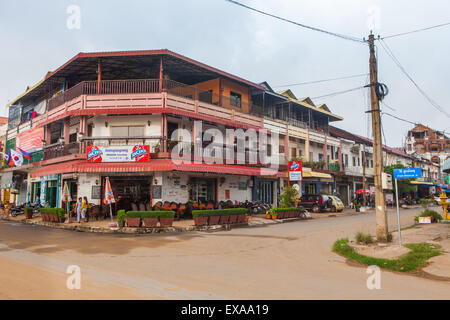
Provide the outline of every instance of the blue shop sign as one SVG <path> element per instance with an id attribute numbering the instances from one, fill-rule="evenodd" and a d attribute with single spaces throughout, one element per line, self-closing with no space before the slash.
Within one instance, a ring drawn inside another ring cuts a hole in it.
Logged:
<path id="1" fill-rule="evenodd" d="M 421 178 L 422 176 L 421 172 L 421 168 L 406 168 L 402 169 L 394 169 L 394 179 L 412 179 Z"/>

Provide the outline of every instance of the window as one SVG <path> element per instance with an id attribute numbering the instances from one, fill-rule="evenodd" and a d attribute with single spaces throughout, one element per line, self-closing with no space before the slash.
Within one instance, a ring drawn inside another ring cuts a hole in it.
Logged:
<path id="1" fill-rule="evenodd" d="M 319 153 L 318 156 L 319 162 L 324 160 L 324 158 L 323 154 Z"/>
<path id="2" fill-rule="evenodd" d="M 235 106 L 240 108 L 241 106 L 241 95 L 237 93 L 231 91 L 230 94 L 230 105 Z"/>
<path id="3" fill-rule="evenodd" d="M 144 126 L 112 126 L 111 129 L 111 136 L 114 137 L 131 137 L 144 136 L 145 134 L 145 130 Z"/>
<path id="4" fill-rule="evenodd" d="M 296 148 L 291 148 L 291 156 L 292 158 L 296 158 L 297 156 L 296 152 Z"/>
<path id="5" fill-rule="evenodd" d="M 279 145 L 279 153 L 282 154 L 284 153 L 284 149 L 285 150 L 283 145 Z"/>
<path id="6" fill-rule="evenodd" d="M 354 157 L 352 157 L 353 163 L 353 167 L 356 167 L 356 158 Z"/>
<path id="7" fill-rule="evenodd" d="M 69 143 L 73 143 L 76 142 L 77 138 L 77 133 L 72 133 L 74 134 L 70 134 L 69 137 Z"/>
<path id="8" fill-rule="evenodd" d="M 373 168 L 373 160 L 371 160 L 371 168 Z"/>
<path id="9" fill-rule="evenodd" d="M 360 158 L 358 157 L 357 161 L 358 159 L 358 168 L 360 165 Z"/>

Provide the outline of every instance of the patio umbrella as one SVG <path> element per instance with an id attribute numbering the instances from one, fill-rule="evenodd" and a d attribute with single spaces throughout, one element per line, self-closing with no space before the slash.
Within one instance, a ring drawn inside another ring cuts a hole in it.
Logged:
<path id="1" fill-rule="evenodd" d="M 103 201 L 104 204 L 109 204 L 110 208 L 110 213 L 111 223 L 113 223 L 112 212 L 112 203 L 115 203 L 115 199 L 112 190 L 111 185 L 109 179 L 109 177 L 106 177 L 105 186 L 105 195 Z"/>
<path id="2" fill-rule="evenodd" d="M 355 194 L 362 194 L 363 193 L 363 189 L 360 189 L 356 191 Z M 365 188 L 365 193 L 368 194 L 370 194 L 370 190 L 366 189 Z"/>
<path id="3" fill-rule="evenodd" d="M 65 200 L 66 204 L 66 208 L 65 208 L 68 214 L 68 223 L 70 223 L 70 212 L 68 208 L 69 208 L 69 201 L 71 201 L 70 191 L 69 190 L 68 185 L 66 180 L 63 187 L 63 196 Z"/>

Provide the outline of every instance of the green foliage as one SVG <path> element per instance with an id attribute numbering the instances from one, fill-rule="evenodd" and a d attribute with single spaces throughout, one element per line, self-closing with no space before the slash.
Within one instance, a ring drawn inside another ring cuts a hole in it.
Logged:
<path id="1" fill-rule="evenodd" d="M 406 193 L 413 192 L 416 190 L 416 186 L 410 184 L 410 182 L 416 180 L 414 179 L 399 179 L 397 180 L 399 191 L 402 193 Z M 403 165 L 403 164 L 399 163 L 389 166 L 385 166 L 384 168 L 384 172 L 388 174 L 392 175 L 392 179 L 394 179 L 394 169 L 401 169 L 408 168 Z M 396 192 L 395 187 L 395 183 L 393 183 L 393 188 L 395 193 Z"/>
<path id="2" fill-rule="evenodd" d="M 439 213 L 433 210 L 427 210 L 429 209 L 422 211 L 422 213 L 418 216 L 417 216 L 413 219 L 417 222 L 419 222 L 419 217 L 426 217 L 430 216 L 434 218 L 432 219 L 435 221 L 441 221 L 443 218 Z"/>
<path id="3" fill-rule="evenodd" d="M 60 208 L 41 208 L 40 211 L 41 214 L 56 215 L 60 217 L 60 218 L 64 218 L 65 214 L 65 213 L 64 209 Z"/>
<path id="4" fill-rule="evenodd" d="M 303 161 L 303 156 L 298 156 L 296 157 L 291 157 L 291 161 Z"/>
<path id="5" fill-rule="evenodd" d="M 31 213 L 33 210 L 33 208 L 27 207 L 24 208 L 24 213 Z"/>
<path id="6" fill-rule="evenodd" d="M 387 242 L 392 242 L 393 238 L 393 236 L 391 232 L 389 232 L 387 236 Z"/>
<path id="7" fill-rule="evenodd" d="M 374 243 L 374 239 L 373 239 L 372 235 L 363 233 L 364 232 L 358 232 L 355 237 L 356 241 L 360 244 L 362 243 L 368 245 L 366 244 L 370 244 Z"/>
<path id="8" fill-rule="evenodd" d="M 176 215 L 174 211 L 129 211 L 125 213 L 125 217 L 132 218 L 138 218 L 142 219 L 147 218 L 172 218 Z"/>
<path id="9" fill-rule="evenodd" d="M 426 198 L 421 198 L 418 200 L 418 204 L 422 205 L 423 206 L 427 206 L 433 203 L 433 200 Z"/>
<path id="10" fill-rule="evenodd" d="M 119 210 L 117 213 L 117 219 L 120 223 L 121 222 L 125 221 L 126 214 L 125 210 Z"/>
<path id="11" fill-rule="evenodd" d="M 295 198 L 298 194 L 297 190 L 293 187 L 285 187 L 283 193 L 279 195 L 279 199 L 283 208 L 287 208 L 292 207 L 292 205 L 294 202 Z"/>
<path id="12" fill-rule="evenodd" d="M 348 238 L 343 238 L 335 242 L 333 246 L 333 251 L 347 258 L 358 262 L 365 265 L 376 265 L 382 268 L 401 272 L 414 271 L 423 266 L 426 265 L 428 259 L 441 254 L 440 246 L 432 244 L 426 243 L 406 244 L 405 246 L 411 250 L 411 251 L 395 260 L 371 257 L 362 255 L 356 252 L 355 249 L 348 244 Z"/>
<path id="13" fill-rule="evenodd" d="M 323 161 L 316 161 L 318 162 L 312 161 L 307 161 L 303 162 L 303 164 L 304 167 L 308 167 L 314 169 L 323 169 L 325 162 Z"/>
<path id="14" fill-rule="evenodd" d="M 248 211 L 248 209 L 244 208 L 229 208 L 227 209 L 204 210 L 193 210 L 192 213 L 193 217 L 212 216 L 234 215 L 245 215 Z"/>
<path id="15" fill-rule="evenodd" d="M 284 207 L 280 208 L 271 208 L 268 212 L 278 213 L 281 212 L 298 211 L 299 209 L 296 207 Z"/>

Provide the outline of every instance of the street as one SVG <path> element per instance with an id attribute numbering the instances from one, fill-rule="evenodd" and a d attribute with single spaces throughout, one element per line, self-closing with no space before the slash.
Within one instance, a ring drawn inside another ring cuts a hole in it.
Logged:
<path id="1" fill-rule="evenodd" d="M 274 225 L 258 228 L 237 228 L 227 232 L 205 233 L 156 234 L 141 236 L 109 235 L 67 231 L 0 221 L 0 299 L 446 299 L 450 298 L 450 283 L 384 271 L 381 274 L 381 290 L 370 290 L 365 286 L 368 275 L 365 268 L 348 265 L 342 257 L 331 252 L 332 242 L 343 237 L 353 237 L 358 230 L 374 234 L 375 216 L 373 212 L 358 215 L 322 218 Z M 66 286 L 68 265 L 78 265 L 81 269 L 81 289 L 68 290 Z M 401 219 L 403 226 L 411 225 L 419 209 L 402 210 Z M 395 230 L 396 220 L 395 210 L 389 209 L 389 230 Z"/>

